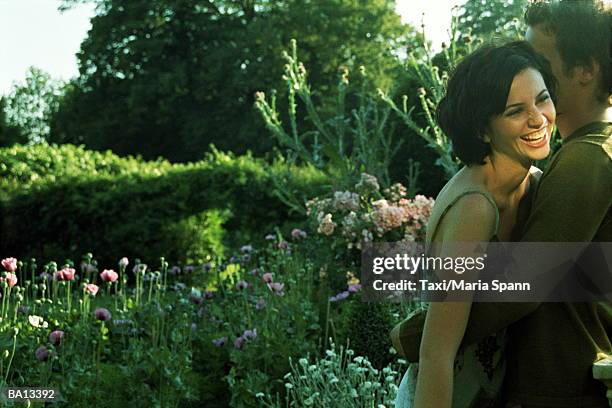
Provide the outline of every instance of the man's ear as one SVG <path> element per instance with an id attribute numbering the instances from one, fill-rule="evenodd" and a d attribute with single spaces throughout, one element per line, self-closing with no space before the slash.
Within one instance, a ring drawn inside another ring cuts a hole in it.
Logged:
<path id="1" fill-rule="evenodd" d="M 589 64 L 582 65 L 578 65 L 573 68 L 573 74 L 580 85 L 585 86 L 594 81 L 598 80 L 600 73 L 600 67 L 599 63 L 592 59 Z"/>

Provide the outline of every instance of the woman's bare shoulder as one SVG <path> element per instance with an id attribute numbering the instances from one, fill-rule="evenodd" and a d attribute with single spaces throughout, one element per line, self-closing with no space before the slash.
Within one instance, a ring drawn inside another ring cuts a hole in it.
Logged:
<path id="1" fill-rule="evenodd" d="M 497 211 L 492 202 L 483 193 L 476 191 L 462 194 L 447 211 L 440 226 L 440 238 L 444 240 L 455 241 L 488 241 L 495 233 L 497 218 Z"/>

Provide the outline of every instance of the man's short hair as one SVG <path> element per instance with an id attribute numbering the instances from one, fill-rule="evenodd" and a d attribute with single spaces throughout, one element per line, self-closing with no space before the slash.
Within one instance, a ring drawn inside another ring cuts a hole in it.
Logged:
<path id="1" fill-rule="evenodd" d="M 562 60 L 566 73 L 577 66 L 590 66 L 593 61 L 597 62 L 601 70 L 600 83 L 603 99 L 607 99 L 612 92 L 612 7 L 606 6 L 602 0 L 538 0 L 528 6 L 525 15 L 525 22 L 532 27 L 541 25 L 545 31 L 554 34 L 556 41 L 556 48 Z"/>
<path id="2" fill-rule="evenodd" d="M 555 102 L 556 83 L 548 61 L 534 50 L 530 44 L 525 41 L 515 41 L 501 45 L 484 45 L 461 60 L 452 73 L 448 83 L 446 93 L 438 105 L 436 113 L 437 122 L 445 133 L 452 140 L 453 152 L 466 165 L 483 164 L 485 157 L 491 153 L 490 144 L 483 141 L 483 137 L 492 118 L 504 112 L 509 92 L 515 76 L 526 69 L 532 68 L 540 72 L 551 97 Z"/>

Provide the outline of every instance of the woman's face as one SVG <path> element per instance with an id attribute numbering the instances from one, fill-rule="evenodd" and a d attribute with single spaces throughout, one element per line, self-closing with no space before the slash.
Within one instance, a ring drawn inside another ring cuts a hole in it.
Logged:
<path id="1" fill-rule="evenodd" d="M 515 160 L 525 166 L 529 166 L 534 160 L 540 160 L 546 158 L 550 152 L 550 140 L 556 115 L 555 109 L 541 74 L 533 68 L 528 68 L 515 75 L 508 96 L 505 109 L 501 114 L 492 118 L 489 125 L 488 136 L 490 140 L 492 155 L 503 155 Z"/>

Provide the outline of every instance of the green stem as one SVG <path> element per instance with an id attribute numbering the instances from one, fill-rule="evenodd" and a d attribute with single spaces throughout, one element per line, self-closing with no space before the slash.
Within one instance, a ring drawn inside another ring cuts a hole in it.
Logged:
<path id="1" fill-rule="evenodd" d="M 4 380 L 7 385 L 8 383 L 8 378 L 10 370 L 11 365 L 15 354 L 16 346 L 17 329 L 16 328 L 14 333 L 13 340 L 13 345 L 12 352 L 10 357 L 9 362 L 7 366 L 7 369 Z"/>

